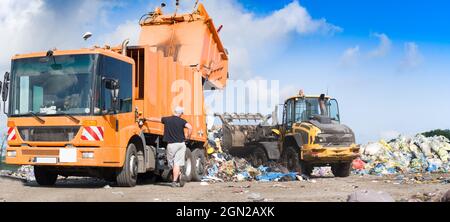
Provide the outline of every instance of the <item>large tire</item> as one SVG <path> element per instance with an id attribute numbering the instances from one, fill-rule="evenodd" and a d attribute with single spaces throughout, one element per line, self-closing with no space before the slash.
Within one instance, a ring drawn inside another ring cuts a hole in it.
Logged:
<path id="1" fill-rule="evenodd" d="M 303 173 L 303 170 L 302 163 L 299 159 L 299 155 L 295 148 L 293 147 L 287 147 L 283 150 L 282 157 L 282 162 L 285 167 L 290 171 L 298 172 L 299 173 Z"/>
<path id="2" fill-rule="evenodd" d="M 117 175 L 116 179 L 117 181 L 117 185 L 121 187 L 132 187 L 136 186 L 138 174 L 138 162 L 137 151 L 136 146 L 132 143 L 128 145 L 128 146 L 126 154 L 125 161 L 124 165 L 121 170 Z"/>
<path id="3" fill-rule="evenodd" d="M 335 177 L 348 177 L 350 175 L 351 167 L 351 163 L 340 163 L 338 164 L 333 164 L 331 168 L 333 173 Z"/>
<path id="4" fill-rule="evenodd" d="M 202 178 L 205 174 L 205 167 L 206 163 L 205 150 L 200 148 L 196 148 L 192 153 L 192 160 L 193 170 L 191 175 L 192 181 L 201 181 Z"/>
<path id="5" fill-rule="evenodd" d="M 54 186 L 57 180 L 58 174 L 55 173 L 48 170 L 48 167 L 42 166 L 34 166 L 34 173 L 36 180 L 37 183 L 42 186 Z"/>
<path id="6" fill-rule="evenodd" d="M 259 147 L 255 147 L 253 151 L 251 156 L 252 164 L 255 167 L 266 166 L 268 162 L 268 158 L 266 152 L 263 148 Z"/>
<path id="7" fill-rule="evenodd" d="M 314 169 L 314 167 L 309 164 L 303 163 L 303 174 L 304 174 L 308 176 L 312 176 L 311 175 Z"/>
<path id="8" fill-rule="evenodd" d="M 186 148 L 185 159 L 185 164 L 181 169 L 186 181 L 188 182 L 192 180 L 192 175 L 193 171 L 195 171 L 193 163 L 193 159 L 191 151 L 189 148 Z"/>

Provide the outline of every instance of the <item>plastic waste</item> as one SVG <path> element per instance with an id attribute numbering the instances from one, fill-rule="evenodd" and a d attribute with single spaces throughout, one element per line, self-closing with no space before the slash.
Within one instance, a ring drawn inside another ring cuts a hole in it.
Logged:
<path id="1" fill-rule="evenodd" d="M 401 136 L 389 142 L 381 141 L 374 143 L 370 143 L 366 145 L 362 146 L 361 156 L 360 160 L 355 160 L 353 164 L 353 169 L 355 174 L 363 174 L 368 173 L 378 175 L 390 174 L 407 173 L 436 172 L 447 172 L 450 168 L 449 162 L 450 154 L 450 141 L 446 138 L 442 136 L 426 137 L 420 134 L 413 137 L 409 137 Z M 364 162 L 364 166 L 362 167 L 360 161 Z"/>

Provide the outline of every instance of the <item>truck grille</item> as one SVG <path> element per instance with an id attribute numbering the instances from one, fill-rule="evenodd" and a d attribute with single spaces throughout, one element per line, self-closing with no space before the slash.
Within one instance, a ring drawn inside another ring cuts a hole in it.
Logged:
<path id="1" fill-rule="evenodd" d="M 47 142 L 64 142 L 73 140 L 80 128 L 79 126 L 65 126 L 61 127 L 17 127 L 20 135 L 24 141 Z"/>

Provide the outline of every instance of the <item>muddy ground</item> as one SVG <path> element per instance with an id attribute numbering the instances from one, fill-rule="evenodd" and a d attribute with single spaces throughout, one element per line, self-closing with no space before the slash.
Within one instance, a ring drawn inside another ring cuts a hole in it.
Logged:
<path id="1" fill-rule="evenodd" d="M 71 178 L 64 180 L 59 180 L 55 187 L 40 187 L 34 182 L 26 182 L 16 179 L 0 177 L 0 202 L 26 202 L 30 201 L 43 202 L 96 202 L 100 201 L 115 202 L 223 202 L 248 202 L 255 201 L 284 202 L 337 202 L 346 201 L 349 194 L 357 190 L 370 190 L 387 192 L 397 201 L 411 201 L 414 195 L 420 194 L 421 198 L 435 199 L 450 189 L 448 181 L 449 174 L 433 174 L 424 177 L 420 176 L 400 177 L 359 176 L 355 175 L 345 178 L 324 177 L 312 178 L 308 181 L 278 182 L 258 182 L 220 183 L 204 185 L 200 183 L 189 183 L 183 188 L 171 188 L 167 183 L 159 183 L 145 182 L 134 188 L 123 188 L 111 186 L 101 180 L 86 178 Z"/>

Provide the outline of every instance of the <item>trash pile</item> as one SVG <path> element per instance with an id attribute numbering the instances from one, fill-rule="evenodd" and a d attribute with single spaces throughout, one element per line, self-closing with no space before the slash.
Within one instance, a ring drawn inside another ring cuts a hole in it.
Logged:
<path id="1" fill-rule="evenodd" d="M 446 138 L 442 136 L 426 137 L 420 134 L 413 137 L 407 137 L 401 136 L 389 142 L 381 141 L 374 143 L 370 143 L 361 147 L 361 159 L 357 159 L 353 163 L 354 174 L 369 174 L 380 175 L 395 174 L 418 173 L 428 172 L 432 173 L 439 172 L 449 172 L 450 168 L 449 160 L 450 156 L 450 141 Z"/>
<path id="2" fill-rule="evenodd" d="M 275 163 L 270 163 L 269 166 L 261 166 L 257 168 L 253 167 L 246 159 L 233 157 L 225 153 L 213 153 L 206 165 L 206 175 L 202 179 L 203 182 L 231 182 L 254 181 L 259 181 L 263 182 L 272 181 L 286 181 L 305 180 L 295 172 L 290 172 L 284 167 Z"/>
<path id="3" fill-rule="evenodd" d="M 33 166 L 25 165 L 27 166 L 22 166 L 17 170 L 14 172 L 7 170 L 3 170 L 0 172 L 0 176 L 10 177 L 13 178 L 27 181 L 28 182 L 35 181 L 34 170 Z"/>

